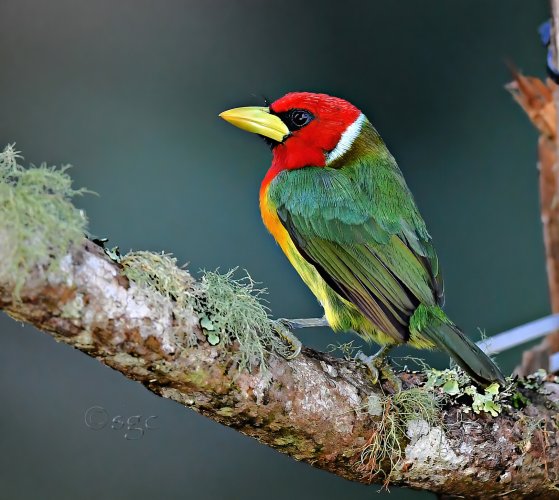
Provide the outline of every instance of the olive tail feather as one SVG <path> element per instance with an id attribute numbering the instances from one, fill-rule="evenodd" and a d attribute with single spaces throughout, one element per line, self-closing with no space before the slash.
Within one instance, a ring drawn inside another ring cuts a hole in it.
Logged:
<path id="1" fill-rule="evenodd" d="M 487 354 L 471 340 L 455 325 L 449 320 L 439 308 L 428 308 L 420 305 L 414 316 L 422 336 L 428 339 L 439 349 L 447 352 L 454 360 L 470 377 L 477 385 L 485 387 L 495 382 L 499 383 L 503 388 L 506 382 L 500 370 Z"/>

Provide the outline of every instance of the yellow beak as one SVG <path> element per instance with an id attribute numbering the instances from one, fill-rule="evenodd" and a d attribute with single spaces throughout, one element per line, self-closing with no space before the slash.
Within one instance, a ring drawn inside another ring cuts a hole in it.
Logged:
<path id="1" fill-rule="evenodd" d="M 281 142 L 289 135 L 290 131 L 283 121 L 278 117 L 270 113 L 268 107 L 242 107 L 232 109 L 222 112 L 219 116 L 233 125 L 244 130 L 267 137 L 277 142 Z"/>

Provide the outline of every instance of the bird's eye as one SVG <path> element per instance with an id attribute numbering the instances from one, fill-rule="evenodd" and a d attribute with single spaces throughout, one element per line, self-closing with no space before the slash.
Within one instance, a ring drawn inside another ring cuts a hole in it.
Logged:
<path id="1" fill-rule="evenodd" d="M 290 130 L 297 130 L 303 127 L 313 120 L 314 116 L 308 111 L 299 109 L 295 109 L 288 112 L 288 123 L 287 124 Z"/>

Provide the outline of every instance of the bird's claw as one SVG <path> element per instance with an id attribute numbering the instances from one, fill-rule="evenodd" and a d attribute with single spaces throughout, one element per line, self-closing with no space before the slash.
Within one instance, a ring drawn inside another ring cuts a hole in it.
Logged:
<path id="1" fill-rule="evenodd" d="M 284 318 L 278 318 L 276 321 L 277 324 L 279 324 L 289 330 L 292 335 L 291 331 L 297 328 L 295 324 L 292 320 Z"/>
<path id="2" fill-rule="evenodd" d="M 378 357 L 374 356 L 367 356 L 363 351 L 359 350 L 354 358 L 359 361 L 366 366 L 370 373 L 373 384 L 377 384 L 379 377 L 379 370 L 377 366 Z"/>
<path id="3" fill-rule="evenodd" d="M 399 377 L 397 377 L 390 366 L 385 362 L 385 358 L 388 348 L 384 347 L 376 354 L 369 356 L 365 355 L 361 350 L 356 354 L 355 359 L 359 361 L 365 365 L 371 374 L 371 379 L 373 384 L 378 384 L 381 375 L 392 387 L 395 393 L 402 391 L 402 383 Z"/>
<path id="4" fill-rule="evenodd" d="M 300 353 L 302 348 L 302 344 L 300 340 L 291 332 L 289 320 L 283 319 L 279 319 L 274 322 L 274 329 L 277 333 L 284 343 L 288 344 L 289 352 L 282 353 L 282 355 L 286 360 L 290 360 L 296 358 Z"/>

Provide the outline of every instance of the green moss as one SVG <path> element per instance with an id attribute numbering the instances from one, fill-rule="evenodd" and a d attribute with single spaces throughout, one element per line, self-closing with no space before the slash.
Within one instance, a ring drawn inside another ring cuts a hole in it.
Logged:
<path id="1" fill-rule="evenodd" d="M 234 278 L 235 269 L 223 274 L 216 272 L 205 272 L 197 287 L 195 308 L 203 316 L 203 325 L 207 335 L 211 333 L 213 339 L 217 339 L 227 345 L 237 341 L 239 349 L 237 356 L 238 365 L 240 370 L 250 370 L 252 366 L 257 366 L 265 371 L 267 357 L 272 352 L 285 356 L 289 354 L 288 348 L 281 340 L 273 328 L 273 323 L 269 317 L 269 310 L 262 302 L 262 296 L 266 291 L 258 288 L 249 275 L 239 279 Z"/>
<path id="2" fill-rule="evenodd" d="M 530 402 L 531 401 L 520 392 L 518 391 L 514 391 L 511 397 L 511 403 L 514 409 L 522 409 L 526 407 Z"/>
<path id="3" fill-rule="evenodd" d="M 274 445 L 279 446 L 287 446 L 292 445 L 298 442 L 298 441 L 297 437 L 291 434 L 287 434 L 284 436 L 278 437 L 273 440 Z"/>
<path id="4" fill-rule="evenodd" d="M 208 372 L 199 368 L 186 374 L 186 380 L 191 383 L 197 387 L 200 387 L 208 382 L 209 376 Z"/>
<path id="5" fill-rule="evenodd" d="M 67 166 L 58 169 L 44 165 L 25 169 L 18 162 L 21 157 L 12 145 L 7 145 L 0 155 L 0 244 L 3 258 L 0 264 L 0 281 L 14 283 L 14 297 L 18 297 L 22 287 L 32 271 L 49 271 L 59 267 L 60 260 L 68 251 L 72 245 L 81 241 L 87 226 L 87 220 L 83 212 L 74 206 L 71 201 L 74 196 L 87 192 L 82 189 L 76 190 L 72 188 L 72 179 L 66 174 Z"/>
<path id="6" fill-rule="evenodd" d="M 234 408 L 228 407 L 223 407 L 216 411 L 216 413 L 219 415 L 225 417 L 231 417 L 234 413 Z"/>
<path id="7" fill-rule="evenodd" d="M 384 475 L 385 482 L 389 482 L 393 473 L 396 469 L 405 450 L 406 435 L 409 422 L 416 420 L 425 422 L 430 426 L 440 425 L 440 400 L 432 390 L 424 388 L 411 388 L 392 395 L 384 396 L 376 394 L 371 394 L 368 399 L 366 409 L 369 414 L 377 418 L 375 427 L 372 433 L 361 452 L 359 468 L 365 477 L 373 478 L 373 476 Z"/>

